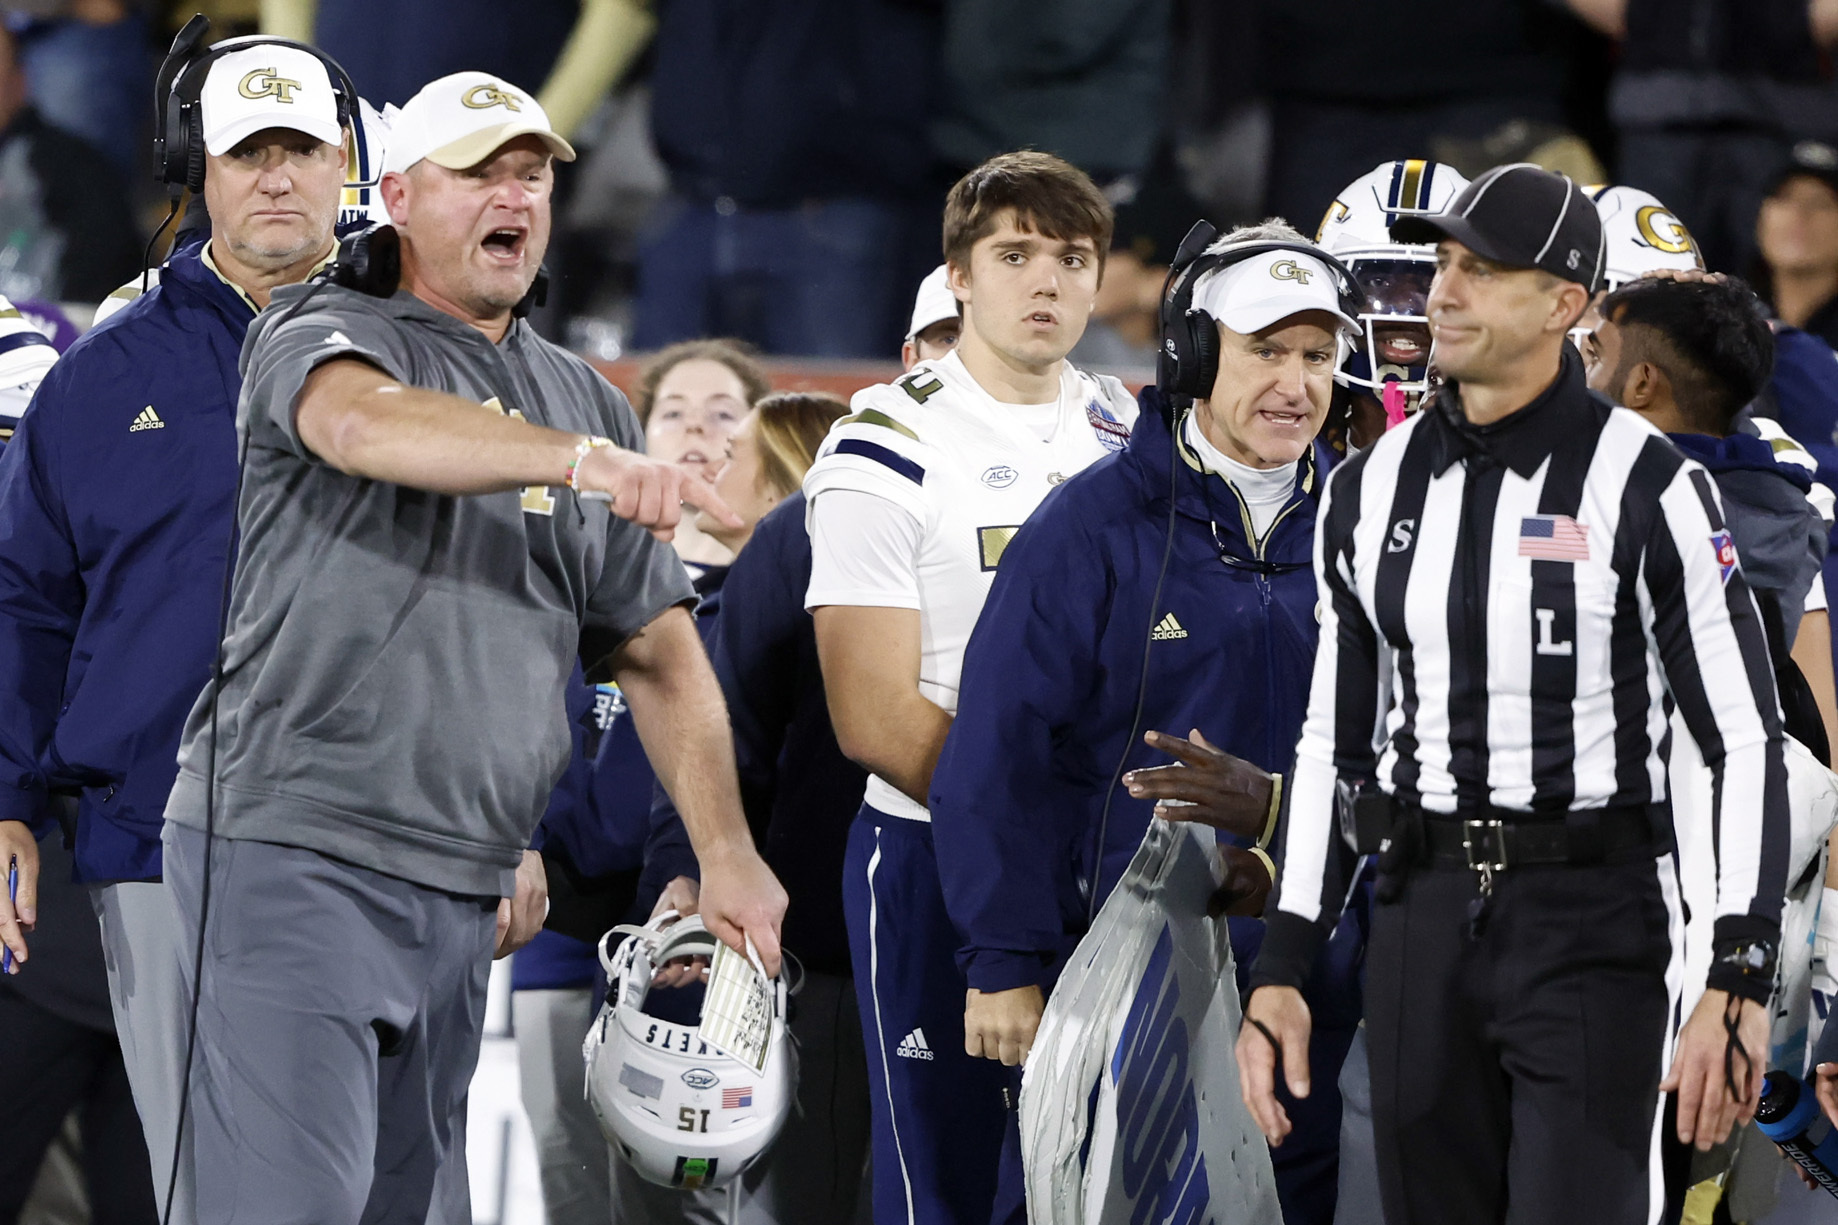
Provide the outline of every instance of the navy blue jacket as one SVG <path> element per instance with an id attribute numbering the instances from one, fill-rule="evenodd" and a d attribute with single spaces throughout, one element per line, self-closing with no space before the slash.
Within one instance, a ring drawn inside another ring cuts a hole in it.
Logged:
<path id="1" fill-rule="evenodd" d="M 765 516 L 731 568 L 714 610 L 705 605 L 697 614 L 704 619 L 719 609 L 707 642 L 732 722 L 741 795 L 753 837 L 790 897 L 781 939 L 808 969 L 844 976 L 851 974 L 840 890 L 848 828 L 860 809 L 867 774 L 840 752 L 830 720 L 817 657 L 813 623 L 803 604 L 811 573 L 811 547 L 805 526 L 805 497 L 797 492 Z"/>
<path id="2" fill-rule="evenodd" d="M 1253 545 L 1240 499 L 1230 485 L 1200 469 L 1183 444 L 1175 455 L 1157 395 L 1148 390 L 1129 448 L 1094 465 L 1052 492 L 1010 543 L 967 649 L 957 716 L 933 777 L 930 807 L 947 910 L 965 940 L 961 959 L 970 987 L 987 992 L 1045 983 L 1085 923 L 1092 864 L 1106 792 L 1124 757 L 1126 770 L 1168 763 L 1139 739 L 1152 728 L 1183 736 L 1196 726 L 1218 747 L 1271 771 L 1288 771 L 1304 717 L 1318 626 L 1311 560 L 1321 478 L 1316 454 L 1305 460 L 1297 488 L 1260 546 Z M 1154 808 L 1117 786 L 1094 873 L 1100 899 L 1114 886 L 1142 840 Z M 1168 539 L 1170 469 L 1176 489 L 1174 544 L 1161 599 L 1150 608 Z M 1129 739 L 1148 645 L 1146 700 L 1137 736 Z"/>
<path id="3" fill-rule="evenodd" d="M 25 820 L 42 833 L 50 826 L 48 792 L 80 795 L 74 859 L 78 881 L 143 880 L 160 874 L 159 838 L 183 723 L 209 675 L 216 647 L 226 566 L 233 538 L 239 353 L 254 309 L 202 263 L 199 245 L 182 250 L 163 268 L 160 284 L 75 343 L 48 375 L 0 462 L 0 693 L 0 819 Z"/>

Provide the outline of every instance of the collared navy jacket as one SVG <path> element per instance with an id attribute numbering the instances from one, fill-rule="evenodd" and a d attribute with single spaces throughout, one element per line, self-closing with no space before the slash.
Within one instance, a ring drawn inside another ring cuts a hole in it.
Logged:
<path id="1" fill-rule="evenodd" d="M 78 797 L 74 874 L 79 881 L 145 880 L 160 875 L 159 839 L 183 723 L 211 671 L 234 527 L 238 358 L 254 307 L 201 262 L 202 244 L 181 249 L 163 268 L 159 285 L 75 343 L 47 376 L 0 461 L 0 693 L 0 819 L 24 820 L 43 834 L 51 826 L 51 793 Z"/>
<path id="2" fill-rule="evenodd" d="M 1175 446 L 1155 391 L 1149 389 L 1129 448 L 1094 465 L 1052 492 L 1009 544 L 967 650 L 957 716 L 933 777 L 930 805 L 946 906 L 965 943 L 960 956 L 970 987 L 988 992 L 1047 982 L 1085 924 L 1093 875 L 1100 901 L 1119 879 L 1146 831 L 1153 807 L 1115 786 L 1100 852 L 1095 853 L 1106 792 L 1119 771 L 1169 762 L 1140 739 L 1150 729 L 1186 736 L 1196 726 L 1218 747 L 1271 771 L 1288 771 L 1304 717 L 1318 626 L 1311 560 L 1322 473 L 1319 449 L 1304 459 L 1295 492 L 1262 541 L 1253 541 L 1243 504 L 1228 483 L 1203 471 L 1184 444 Z M 1173 547 L 1160 597 L 1151 605 L 1168 540 L 1171 478 L 1175 492 Z M 1130 736 L 1147 649 L 1148 673 L 1141 726 Z"/>

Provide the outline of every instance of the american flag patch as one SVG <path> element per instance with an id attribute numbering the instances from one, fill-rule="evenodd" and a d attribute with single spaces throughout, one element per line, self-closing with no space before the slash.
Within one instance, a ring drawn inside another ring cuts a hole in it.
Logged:
<path id="1" fill-rule="evenodd" d="M 1587 561 L 1589 556 L 1587 537 L 1589 528 L 1568 516 L 1539 515 L 1523 517 L 1517 555 L 1537 559 L 1564 561 Z"/>
<path id="2" fill-rule="evenodd" d="M 1738 558 L 1731 533 L 1726 529 L 1712 533 L 1710 538 L 1721 572 L 1722 581 L 1726 586 L 1738 566 Z"/>
<path id="3" fill-rule="evenodd" d="M 753 1087 L 728 1088 L 723 1090 L 722 1109 L 735 1109 L 752 1106 L 753 1100 Z"/>

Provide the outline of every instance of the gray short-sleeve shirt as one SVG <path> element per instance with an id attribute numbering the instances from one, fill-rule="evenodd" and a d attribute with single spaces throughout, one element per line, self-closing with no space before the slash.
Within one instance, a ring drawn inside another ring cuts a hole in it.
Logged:
<path id="1" fill-rule="evenodd" d="M 661 612 L 696 598 L 676 553 L 646 532 L 560 487 L 456 498 L 347 475 L 318 460 L 299 440 L 293 411 L 308 375 L 328 360 L 361 359 L 408 385 L 438 390 L 560 430 L 603 435 L 630 449 L 643 449 L 642 431 L 625 397 L 587 364 L 516 321 L 500 344 L 404 292 L 385 300 L 331 285 L 279 289 L 245 341 L 239 428 L 247 453 L 239 513 L 240 541 L 218 719 L 216 831 L 225 836 L 300 846 L 451 893 L 502 895 L 572 749 L 562 695 L 577 654 L 591 668 Z M 168 819 L 203 829 L 211 711 L 208 688 L 189 718 Z"/>

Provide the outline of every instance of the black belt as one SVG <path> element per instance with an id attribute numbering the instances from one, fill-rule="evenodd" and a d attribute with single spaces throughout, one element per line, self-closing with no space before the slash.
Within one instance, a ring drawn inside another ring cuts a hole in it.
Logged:
<path id="1" fill-rule="evenodd" d="M 1548 816 L 1489 808 L 1477 820 L 1421 811 L 1421 826 L 1426 857 L 1433 866 L 1498 871 L 1518 866 L 1600 862 L 1609 859 L 1632 858 L 1635 851 L 1659 854 L 1664 848 L 1659 825 L 1648 805 L 1585 810 Z"/>

